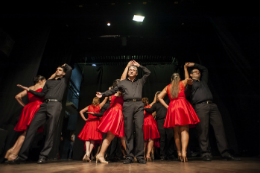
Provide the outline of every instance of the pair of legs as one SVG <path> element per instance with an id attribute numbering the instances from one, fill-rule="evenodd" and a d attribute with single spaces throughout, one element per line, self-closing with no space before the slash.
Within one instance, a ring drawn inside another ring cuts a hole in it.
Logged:
<path id="1" fill-rule="evenodd" d="M 96 157 L 97 157 L 97 161 L 98 160 L 102 163 L 107 163 L 104 158 L 105 153 L 111 142 L 115 137 L 115 135 L 109 131 L 108 130 L 106 138 L 103 141 L 100 152 Z M 121 142 L 124 148 L 125 149 L 126 149 L 125 138 L 126 137 L 121 137 Z"/>
<path id="2" fill-rule="evenodd" d="M 181 159 L 179 160 L 186 162 L 184 161 L 188 161 L 187 158 L 186 154 L 187 152 L 187 148 L 189 140 L 189 125 L 184 125 L 182 126 L 176 126 L 172 129 L 174 129 L 174 137 L 177 149 L 178 155 L 178 159 Z"/>
<path id="3" fill-rule="evenodd" d="M 154 140 L 153 139 L 149 139 L 145 141 L 144 144 L 144 150 L 145 152 L 147 147 L 146 157 L 144 156 L 147 160 L 151 161 L 151 153 L 153 149 L 154 144 Z"/>
<path id="4" fill-rule="evenodd" d="M 9 160 L 7 161 L 15 160 L 13 159 L 17 158 L 19 152 L 21 148 L 25 138 L 26 132 L 25 130 L 18 138 L 16 142 L 13 147 L 8 150 L 6 154 L 5 158 Z"/>
<path id="5" fill-rule="evenodd" d="M 92 161 L 90 159 L 90 155 L 94 147 L 95 143 L 95 141 L 93 140 L 89 140 L 85 142 L 86 152 L 86 153 L 83 158 L 83 161 Z"/>

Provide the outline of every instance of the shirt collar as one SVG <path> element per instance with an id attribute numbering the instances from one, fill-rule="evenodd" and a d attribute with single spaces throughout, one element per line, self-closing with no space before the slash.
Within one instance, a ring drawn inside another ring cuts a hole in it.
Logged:
<path id="1" fill-rule="evenodd" d="M 137 81 L 137 78 L 135 78 L 133 82 Z M 127 78 L 127 80 L 132 82 L 132 81 Z"/>
<path id="2" fill-rule="evenodd" d="M 59 78 L 57 80 L 61 80 L 63 77 Z M 53 79 L 50 80 L 56 80 L 54 77 Z"/>

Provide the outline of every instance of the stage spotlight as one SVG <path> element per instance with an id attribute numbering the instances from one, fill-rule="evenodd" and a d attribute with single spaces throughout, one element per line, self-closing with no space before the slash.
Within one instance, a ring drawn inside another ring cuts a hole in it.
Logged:
<path id="1" fill-rule="evenodd" d="M 92 66 L 96 67 L 96 64 L 92 64 Z"/>
<path id="2" fill-rule="evenodd" d="M 107 23 L 107 26 L 110 26 L 110 23 Z"/>
<path id="3" fill-rule="evenodd" d="M 142 22 L 143 22 L 143 21 L 145 17 L 146 16 L 134 15 L 133 20 L 133 21 Z"/>

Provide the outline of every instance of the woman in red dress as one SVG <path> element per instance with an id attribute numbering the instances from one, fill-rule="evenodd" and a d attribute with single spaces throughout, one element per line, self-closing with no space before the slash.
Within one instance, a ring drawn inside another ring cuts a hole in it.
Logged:
<path id="1" fill-rule="evenodd" d="M 22 145 L 24 141 L 27 129 L 29 126 L 35 114 L 38 110 L 44 99 L 45 98 L 40 98 L 35 96 L 28 92 L 29 91 L 24 90 L 15 96 L 15 98 L 18 102 L 20 105 L 24 107 L 21 113 L 18 121 L 14 129 L 16 131 L 21 132 L 21 134 L 12 148 L 8 150 L 5 156 L 5 158 L 9 161 L 13 160 L 18 157 L 17 156 Z M 36 92 L 41 92 L 42 89 L 45 84 L 46 80 L 44 76 L 39 75 L 35 77 L 34 76 L 33 82 L 34 80 L 34 85 L 28 88 L 31 90 L 38 91 Z M 29 104 L 25 104 L 22 100 L 22 98 L 26 96 L 27 94 L 29 99 Z M 42 132 L 43 130 L 41 127 L 38 131 L 38 132 Z"/>
<path id="2" fill-rule="evenodd" d="M 165 87 L 158 97 L 160 102 L 168 109 L 164 125 L 164 128 L 173 128 L 174 130 L 174 136 L 176 145 L 178 152 L 178 157 L 181 161 L 185 162 L 188 161 L 186 154 L 189 138 L 189 127 L 194 127 L 197 123 L 201 122 L 200 121 L 198 117 L 190 103 L 186 100 L 184 90 L 185 92 L 185 86 L 187 85 L 187 81 L 192 79 L 189 79 L 189 74 L 187 68 L 188 63 L 187 62 L 184 66 L 185 74 L 185 80 L 180 81 L 180 77 L 179 73 L 174 73 L 171 78 L 172 82 L 167 86 Z M 170 101 L 169 106 L 167 105 L 163 99 L 164 98 L 167 93 L 169 95 Z"/>
<path id="3" fill-rule="evenodd" d="M 123 107 L 123 97 L 121 91 L 118 91 L 116 94 L 112 95 L 110 107 L 104 112 L 100 125 L 98 126 L 98 130 L 103 133 L 107 133 L 107 137 L 104 139 L 100 152 L 96 157 L 96 163 L 98 160 L 102 163 L 106 163 L 105 164 L 109 163 L 104 159 L 105 152 L 110 144 L 114 137 L 120 137 L 122 145 L 126 151 L 126 146 L 125 141 L 123 113 L 122 111 Z M 118 79 L 114 81 L 112 88 L 116 86 L 120 81 L 120 79 Z"/>
<path id="4" fill-rule="evenodd" d="M 147 150 L 146 157 L 143 157 L 147 159 L 147 161 L 151 161 L 152 160 L 151 155 L 152 150 L 153 152 L 153 147 L 155 144 L 156 143 L 155 140 L 157 140 L 157 144 L 160 137 L 159 132 L 157 127 L 157 123 L 154 118 L 152 114 L 145 111 L 144 112 L 144 122 L 143 126 L 144 138 L 144 150 L 145 152 L 147 147 Z M 146 97 L 142 98 L 142 100 L 144 104 L 144 108 L 151 108 L 151 107 L 156 101 L 156 96 L 153 102 L 149 105 L 149 99 Z M 152 154 L 153 156 L 153 153 Z"/>
<path id="5" fill-rule="evenodd" d="M 99 127 L 100 122 L 100 118 L 92 115 L 93 114 L 88 114 L 88 119 L 85 118 L 84 113 L 87 112 L 99 113 L 104 104 L 107 102 L 107 96 L 100 104 L 100 102 L 99 98 L 95 97 L 93 99 L 92 105 L 90 105 L 86 107 L 79 112 L 81 116 L 86 122 L 86 123 L 82 130 L 78 136 L 81 140 L 85 141 L 86 153 L 83 158 L 83 161 L 91 161 L 89 157 L 95 144 L 103 142 L 102 141 L 102 134 L 98 131 L 97 130 L 98 125 Z"/>

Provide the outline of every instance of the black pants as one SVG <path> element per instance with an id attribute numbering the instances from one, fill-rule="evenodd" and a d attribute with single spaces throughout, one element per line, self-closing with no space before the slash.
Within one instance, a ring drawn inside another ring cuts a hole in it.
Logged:
<path id="1" fill-rule="evenodd" d="M 121 146 L 121 138 L 115 137 L 111 142 L 110 147 L 111 145 L 110 152 L 110 159 L 114 159 L 118 158 L 120 159 L 122 155 Z"/>
<path id="2" fill-rule="evenodd" d="M 23 144 L 20 150 L 18 156 L 25 160 L 29 157 L 28 156 L 30 147 L 38 128 L 41 126 L 48 120 L 49 126 L 48 132 L 46 137 L 44 146 L 40 154 L 40 157 L 48 157 L 53 145 L 53 142 L 54 132 L 57 127 L 57 125 L 61 111 L 63 105 L 59 102 L 48 102 L 50 103 L 45 103 L 41 104 L 40 108 L 36 114 L 35 115 L 27 131 L 25 139 Z"/>
<path id="3" fill-rule="evenodd" d="M 201 151 L 202 157 L 206 155 L 211 155 L 209 144 L 209 139 L 208 134 L 209 128 L 209 124 L 211 124 L 214 130 L 215 135 L 217 142 L 218 149 L 221 155 L 221 156 L 225 156 L 227 153 L 228 149 L 226 137 L 223 124 L 222 118 L 220 113 L 216 104 L 212 103 L 213 104 L 196 104 L 194 107 L 200 121 L 196 126 L 198 133 L 199 140 Z"/>
<path id="4" fill-rule="evenodd" d="M 161 120 L 157 120 L 157 125 L 160 136 L 160 157 L 163 158 L 161 157 L 165 158 L 166 156 L 171 157 L 175 156 L 174 155 L 174 144 L 175 146 L 174 139 L 174 133 L 173 129 L 167 128 L 163 128 L 163 127 L 165 120 L 166 119 L 159 119 Z"/>
<path id="5" fill-rule="evenodd" d="M 136 142 L 135 143 L 135 156 L 138 160 L 139 159 L 144 157 L 144 137 L 143 133 L 144 113 L 144 104 L 140 101 L 136 101 L 138 102 L 124 102 L 123 107 L 124 127 L 125 132 L 126 148 L 126 158 L 133 159 L 134 155 L 134 142 L 133 127 L 134 129 L 133 120 L 135 124 L 135 133 L 136 131 L 135 138 Z"/>

